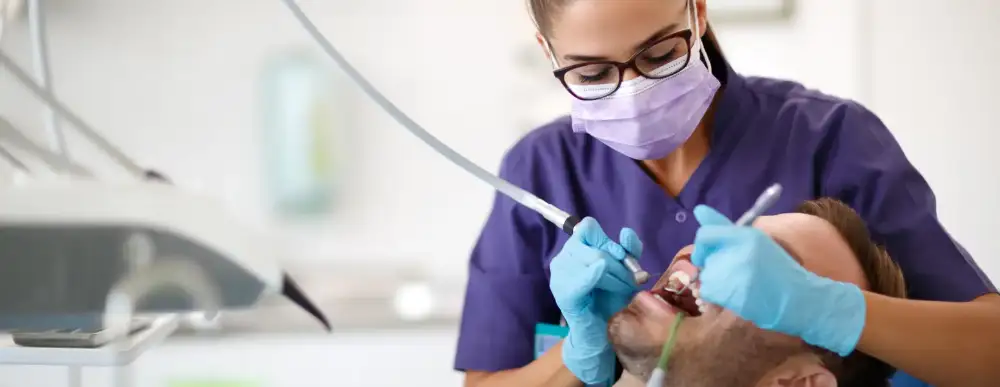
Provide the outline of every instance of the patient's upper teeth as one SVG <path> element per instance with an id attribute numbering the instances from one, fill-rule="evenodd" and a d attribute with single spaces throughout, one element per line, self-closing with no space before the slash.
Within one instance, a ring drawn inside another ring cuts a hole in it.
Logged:
<path id="1" fill-rule="evenodd" d="M 685 272 L 681 271 L 677 271 L 672 273 L 668 280 L 676 280 L 682 284 L 682 285 L 686 286 L 690 284 L 691 280 L 690 276 Z"/>

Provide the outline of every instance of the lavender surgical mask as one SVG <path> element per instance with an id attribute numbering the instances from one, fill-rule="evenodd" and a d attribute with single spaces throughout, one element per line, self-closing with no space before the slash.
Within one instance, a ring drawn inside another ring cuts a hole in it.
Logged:
<path id="1" fill-rule="evenodd" d="M 571 115 L 573 131 L 587 133 L 624 155 L 637 160 L 652 160 L 666 157 L 689 139 L 709 107 L 715 94 L 720 87 L 720 82 L 713 76 L 707 54 L 701 43 L 697 8 L 693 1 L 688 1 L 688 25 L 693 27 L 695 43 L 691 45 L 690 59 L 682 58 L 654 70 L 650 75 L 674 73 L 679 65 L 686 67 L 667 78 L 658 79 L 639 77 L 623 82 L 617 91 L 604 98 L 588 101 L 574 98 Z M 569 86 L 576 96 L 595 96 L 606 95 L 616 84 Z M 549 42 L 544 41 L 554 68 L 559 68 Z"/>
<path id="2" fill-rule="evenodd" d="M 690 59 L 685 69 L 670 77 L 662 79 L 652 79 L 641 77 L 624 82 L 615 93 L 605 98 L 592 101 L 574 100 L 571 116 L 573 131 L 586 132 L 622 154 L 637 160 L 651 160 L 665 157 L 682 145 L 691 136 L 710 105 L 720 84 L 697 56 Z M 604 93 L 601 88 L 615 86 L 599 85 L 595 86 L 574 87 L 573 91 L 578 95 L 586 95 L 590 93 Z M 655 72 L 672 72 L 675 67 L 684 64 L 685 58 L 660 67 Z"/>

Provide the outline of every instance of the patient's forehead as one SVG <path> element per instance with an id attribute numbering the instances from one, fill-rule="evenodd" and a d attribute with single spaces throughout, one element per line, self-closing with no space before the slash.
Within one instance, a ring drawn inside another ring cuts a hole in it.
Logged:
<path id="1" fill-rule="evenodd" d="M 862 269 L 850 247 L 833 225 L 821 218 L 812 215 L 797 213 L 788 213 L 771 216 L 762 216 L 753 223 L 781 244 L 792 255 L 798 258 L 806 269 L 821 276 L 840 281 L 853 283 L 865 289 L 869 288 Z"/>

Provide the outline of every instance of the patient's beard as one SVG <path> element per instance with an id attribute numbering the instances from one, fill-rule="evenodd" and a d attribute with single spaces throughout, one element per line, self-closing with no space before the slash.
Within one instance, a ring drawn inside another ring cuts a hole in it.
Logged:
<path id="1" fill-rule="evenodd" d="M 609 322 L 608 333 L 610 341 L 625 371 L 634 376 L 644 381 L 648 379 L 652 371 L 656 366 L 662 348 L 649 340 L 646 336 L 616 315 Z"/>
<path id="2" fill-rule="evenodd" d="M 679 337 L 671 354 L 666 372 L 665 387 L 753 387 L 768 372 L 791 356 L 805 351 L 804 346 L 770 343 L 764 335 L 770 335 L 746 323 L 735 326 L 725 328 L 696 340 L 684 337 Z M 663 343 L 643 342 L 640 336 L 633 336 L 627 324 L 620 324 L 616 327 L 613 319 L 609 329 L 610 339 L 626 371 L 646 382 L 658 360 Z"/>

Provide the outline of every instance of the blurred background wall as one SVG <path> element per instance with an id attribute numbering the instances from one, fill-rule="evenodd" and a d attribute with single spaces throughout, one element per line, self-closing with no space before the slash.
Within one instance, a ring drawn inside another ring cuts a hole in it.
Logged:
<path id="1" fill-rule="evenodd" d="M 46 5 L 55 91 L 68 105 L 143 164 L 164 171 L 180 185 L 219 197 L 238 215 L 273 232 L 289 247 L 288 262 L 305 268 L 341 264 L 353 267 L 389 266 L 418 271 L 448 297 L 444 322 L 426 328 L 395 327 L 391 334 L 372 328 L 330 337 L 258 335 L 221 341 L 178 339 L 140 360 L 139 372 L 145 386 L 169 386 L 169 380 L 192 378 L 245 379 L 263 386 L 350 385 L 399 385 L 395 380 L 365 379 L 392 364 L 421 385 L 459 385 L 460 376 L 450 371 L 456 335 L 454 318 L 462 291 L 468 253 L 489 210 L 493 192 L 419 143 L 351 86 L 341 88 L 346 129 L 337 140 L 343 147 L 334 208 L 325 215 L 295 222 L 269 212 L 262 155 L 267 151 L 260 123 L 260 84 L 265 61 L 294 46 L 313 51 L 315 46 L 277 0 L 87 0 L 49 0 Z M 835 95 L 859 100 L 880 115 L 937 192 L 941 219 L 992 278 L 1000 278 L 1000 239 L 993 236 L 1000 214 L 995 198 L 998 191 L 995 112 L 1000 108 L 1000 76 L 994 71 L 1000 58 L 1000 1 L 972 0 L 950 3 L 905 0 L 798 0 L 791 20 L 716 22 L 723 48 L 738 72 L 793 79 Z M 480 165 L 495 171 L 505 150 L 530 128 L 567 111 L 569 99 L 550 76 L 521 1 L 408 0 L 306 0 L 300 2 L 324 33 L 390 98 L 433 133 Z M 44 141 L 40 104 L 5 73 L 0 72 L 0 114 Z M 68 129 L 73 158 L 108 176 L 124 177 L 116 167 Z M 0 370 L 0 386 L 55 384 L 63 376 L 24 367 Z M 22 22 L 9 25 L 1 46 L 30 68 L 28 31 Z M 358 294 L 393 284 L 378 278 L 348 290 Z M 335 282 L 352 276 L 350 271 L 332 270 L 318 282 Z"/>

